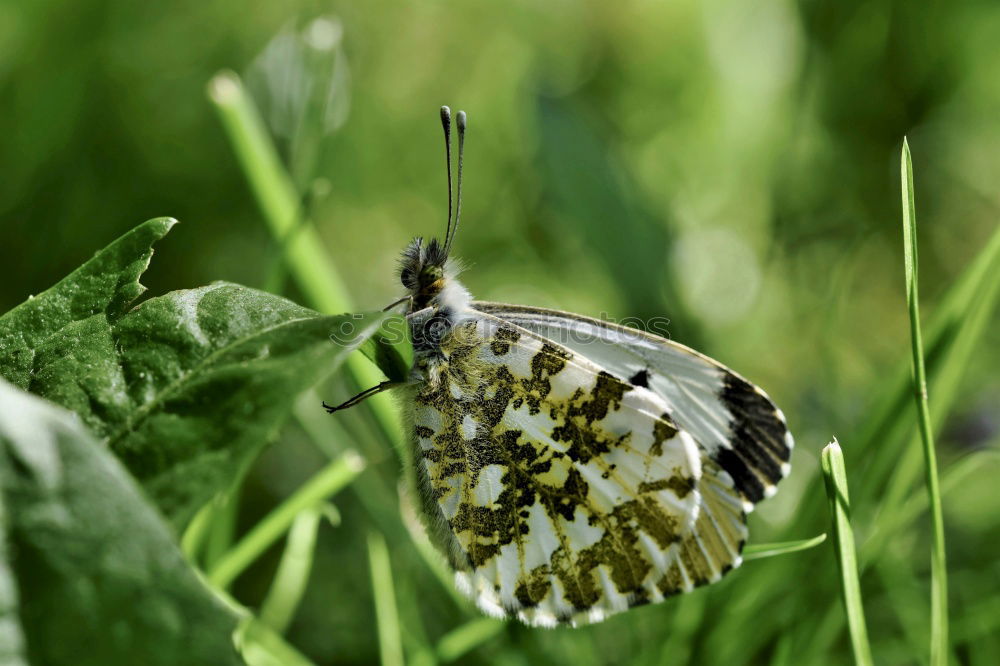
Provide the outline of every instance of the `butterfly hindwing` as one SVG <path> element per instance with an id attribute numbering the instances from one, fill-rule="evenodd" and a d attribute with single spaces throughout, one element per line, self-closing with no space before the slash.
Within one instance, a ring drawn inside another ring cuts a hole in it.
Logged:
<path id="1" fill-rule="evenodd" d="M 694 439 L 669 416 L 670 406 L 653 390 L 630 382 L 579 352 L 485 313 L 469 312 L 440 342 L 440 354 L 415 371 L 418 375 L 412 418 L 425 509 L 447 529 L 430 530 L 443 538 L 460 584 L 485 612 L 500 616 L 514 613 L 531 625 L 590 622 L 638 604 L 653 602 L 714 580 L 737 564 L 746 533 L 743 504 L 731 481 L 714 460 L 704 457 Z"/>
<path id="2" fill-rule="evenodd" d="M 472 307 L 559 343 L 614 373 L 655 392 L 667 403 L 672 420 L 692 435 L 698 444 L 730 477 L 746 503 L 746 509 L 776 491 L 776 485 L 788 472 L 793 440 L 786 426 L 784 416 L 763 391 L 716 361 L 675 342 L 631 328 L 579 315 L 540 308 L 474 301 Z"/>

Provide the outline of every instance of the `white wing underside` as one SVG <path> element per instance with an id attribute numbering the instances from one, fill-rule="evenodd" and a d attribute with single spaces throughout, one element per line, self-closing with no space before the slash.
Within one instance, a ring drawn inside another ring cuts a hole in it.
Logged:
<path id="1" fill-rule="evenodd" d="M 746 511 L 752 510 L 753 504 L 775 493 L 777 483 L 790 472 L 789 457 L 794 444 L 782 413 L 763 391 L 716 361 L 678 343 L 635 329 L 575 314 L 540 308 L 474 301 L 471 308 L 499 318 L 564 346 L 617 376 L 634 382 L 638 380 L 663 399 L 674 422 L 692 435 L 698 445 L 730 474 L 744 499 Z"/>
<path id="2" fill-rule="evenodd" d="M 716 580 L 738 564 L 746 533 L 744 509 L 750 501 L 711 453 L 733 437 L 717 401 L 709 398 L 721 382 L 719 366 L 689 351 L 664 353 L 650 344 L 616 354 L 612 334 L 604 333 L 597 347 L 575 347 L 560 340 L 558 315 L 530 316 L 531 311 L 479 303 L 441 344 L 441 356 L 426 363 L 413 414 L 418 452 L 423 458 L 421 487 L 438 520 L 447 523 L 445 548 L 456 568 L 458 585 L 492 616 L 516 615 L 528 624 L 542 626 L 593 622 L 634 605 L 650 603 Z M 639 362 L 659 374 L 647 387 L 630 383 L 628 370 Z"/>

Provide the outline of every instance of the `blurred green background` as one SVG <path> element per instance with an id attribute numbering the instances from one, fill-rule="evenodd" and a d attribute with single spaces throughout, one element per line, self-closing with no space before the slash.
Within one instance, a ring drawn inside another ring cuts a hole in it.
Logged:
<path id="1" fill-rule="evenodd" d="M 184 223 L 161 245 L 144 283 L 155 293 L 226 279 L 304 299 L 280 268 L 280 257 L 205 91 L 210 78 L 225 67 L 244 74 L 302 190 L 310 216 L 360 310 L 378 309 L 402 293 L 394 271 L 399 251 L 412 236 L 443 233 L 446 205 L 438 106 L 446 103 L 469 112 L 463 223 L 454 250 L 470 267 L 463 279 L 476 297 L 615 317 L 668 317 L 673 338 L 698 347 L 762 385 L 784 409 L 797 440 L 792 476 L 751 518 L 752 542 L 805 538 L 827 529 L 818 451 L 836 434 L 847 455 L 861 543 L 880 534 L 881 497 L 891 469 L 871 462 L 916 444 L 905 432 L 886 440 L 858 435 L 893 371 L 908 358 L 908 331 L 903 283 L 898 160 L 904 134 L 914 153 L 925 318 L 998 227 L 1000 170 L 1000 5 L 990 3 L 676 1 L 459 3 L 455 2 L 81 2 L 6 0 L 0 4 L 0 250 L 2 311 L 49 286 L 118 235 L 150 216 L 172 215 Z M 508 624 L 458 658 L 458 663 L 725 663 L 850 663 L 832 550 L 824 547 L 746 565 L 718 585 L 581 630 L 538 631 Z M 394 516 L 398 458 L 355 415 L 346 417 L 353 446 L 372 460 L 370 485 L 337 498 L 342 524 L 322 527 L 310 587 L 287 638 L 318 663 L 368 664 L 380 658 L 365 543 L 375 514 L 383 514 L 409 661 L 476 614 L 454 600 L 426 566 Z M 978 461 L 944 496 L 949 555 L 954 652 L 957 663 L 1000 664 L 1000 497 L 995 488 L 1000 410 L 1000 334 L 994 312 L 958 386 L 939 443 L 943 470 L 974 454 Z M 929 541 L 925 513 L 882 537 L 861 580 L 877 663 L 910 664 L 926 660 Z M 242 491 L 236 531 L 242 531 L 316 470 L 325 458 L 300 427 L 292 424 L 254 467 Z M 263 598 L 281 552 L 277 548 L 236 582 L 234 595 L 252 607 Z M 923 492 L 918 476 L 900 491 L 916 503 Z M 323 397 L 346 397 L 351 389 L 333 383 Z"/>

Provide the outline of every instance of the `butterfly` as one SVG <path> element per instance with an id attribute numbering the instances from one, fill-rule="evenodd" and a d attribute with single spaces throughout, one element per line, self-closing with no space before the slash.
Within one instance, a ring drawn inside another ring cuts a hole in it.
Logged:
<path id="1" fill-rule="evenodd" d="M 442 106 L 449 194 L 448 223 L 444 241 L 414 239 L 403 252 L 399 277 L 408 294 L 392 306 L 404 305 L 415 358 L 406 383 L 384 382 L 338 406 L 323 405 L 332 413 L 382 390 L 396 388 L 404 406 L 415 463 L 419 499 L 427 532 L 454 568 L 457 586 L 491 617 L 515 617 L 534 627 L 593 623 L 634 606 L 657 602 L 715 581 L 740 564 L 747 533 L 747 515 L 758 501 L 775 494 L 777 483 L 788 474 L 793 441 L 783 415 L 763 391 L 723 365 L 683 345 L 649 333 L 581 315 L 534 307 L 475 301 L 457 278 L 458 265 L 448 256 L 460 221 L 466 113 L 457 113 L 458 148 L 457 191 L 452 208 L 451 112 Z"/>

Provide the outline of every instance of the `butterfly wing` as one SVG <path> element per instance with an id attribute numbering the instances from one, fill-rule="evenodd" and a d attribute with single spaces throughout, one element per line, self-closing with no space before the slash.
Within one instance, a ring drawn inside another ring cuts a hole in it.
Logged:
<path id="1" fill-rule="evenodd" d="M 790 470 L 789 460 L 793 442 L 782 413 L 762 390 L 719 363 L 683 345 L 639 330 L 575 314 L 539 308 L 475 301 L 471 307 L 559 343 L 632 383 L 646 386 L 666 402 L 671 419 L 682 429 L 690 433 L 710 458 L 730 476 L 750 511 L 753 504 L 774 494 L 777 484 Z"/>
<path id="2" fill-rule="evenodd" d="M 652 602 L 715 580 L 739 563 L 746 530 L 742 504 L 729 479 L 701 455 L 695 441 L 669 418 L 667 403 L 653 391 L 621 380 L 591 360 L 522 328 L 481 313 L 474 313 L 441 340 L 440 352 L 419 365 L 412 413 L 416 452 L 423 460 L 418 477 L 432 533 L 442 539 L 457 573 L 457 583 L 485 612 L 499 617 L 514 613 L 531 625 L 592 622 L 632 606 Z"/>

